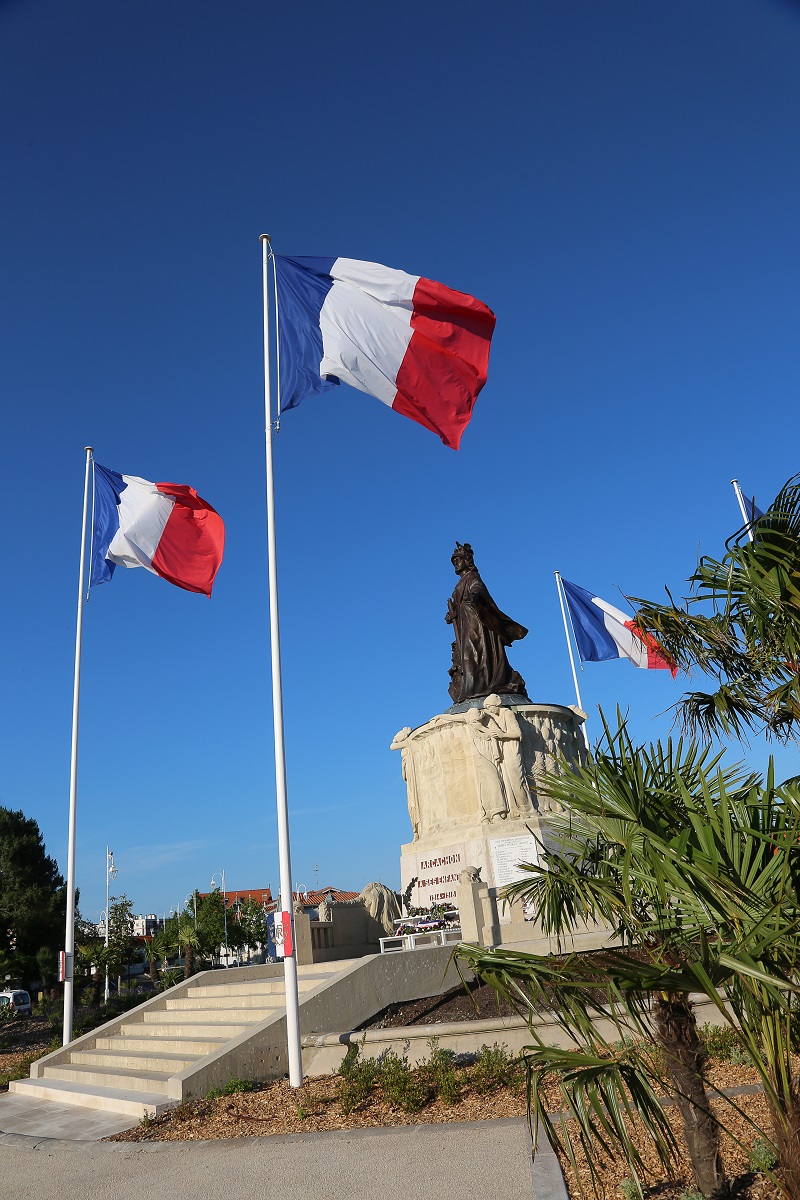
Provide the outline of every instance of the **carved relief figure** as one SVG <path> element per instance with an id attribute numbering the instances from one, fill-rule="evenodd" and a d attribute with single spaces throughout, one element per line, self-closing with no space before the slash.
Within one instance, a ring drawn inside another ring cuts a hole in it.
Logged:
<path id="1" fill-rule="evenodd" d="M 472 758 L 477 780 L 479 797 L 483 819 L 490 822 L 496 818 L 506 819 L 509 812 L 508 803 L 502 786 L 499 741 L 496 735 L 490 730 L 481 710 L 470 708 L 464 716 L 476 753 Z"/>
<path id="2" fill-rule="evenodd" d="M 419 802 L 413 744 L 409 740 L 412 731 L 410 727 L 404 727 L 395 737 L 391 744 L 390 749 L 394 750 L 401 749 L 401 766 L 402 776 L 407 786 L 407 797 L 409 814 L 415 840 L 419 835 Z"/>
<path id="3" fill-rule="evenodd" d="M 529 814 L 532 810 L 532 803 L 525 778 L 521 752 L 522 733 L 515 715 L 511 710 L 502 706 L 499 696 L 491 694 L 484 703 L 484 718 L 490 733 L 498 740 L 499 769 L 502 779 L 509 809 L 514 808 L 520 814 Z"/>
<path id="4" fill-rule="evenodd" d="M 495 693 L 511 693 L 525 695 L 525 682 L 508 662 L 505 648 L 515 641 L 525 637 L 529 631 L 499 610 L 475 567 L 471 545 L 457 543 L 451 561 L 460 578 L 449 601 L 445 620 L 452 625 L 455 638 L 453 645 L 453 664 L 449 672 L 452 680 L 448 691 L 455 703 Z"/>

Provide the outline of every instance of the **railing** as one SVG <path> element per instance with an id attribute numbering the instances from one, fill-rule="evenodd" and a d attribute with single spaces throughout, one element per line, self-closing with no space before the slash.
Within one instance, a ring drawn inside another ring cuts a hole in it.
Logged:
<path id="1" fill-rule="evenodd" d="M 391 953 L 456 943 L 461 940 L 461 929 L 459 923 L 459 915 L 457 910 L 448 910 L 438 920 L 423 916 L 402 918 L 393 922 L 397 926 L 412 926 L 413 928 L 379 940 L 381 953 Z M 446 921 L 443 928 L 441 921 Z"/>

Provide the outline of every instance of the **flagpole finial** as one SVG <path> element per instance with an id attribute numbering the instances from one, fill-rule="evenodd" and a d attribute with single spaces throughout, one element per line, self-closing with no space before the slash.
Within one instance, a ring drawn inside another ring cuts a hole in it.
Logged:
<path id="1" fill-rule="evenodd" d="M 88 445 L 84 447 L 84 452 L 87 453 L 93 453 L 93 447 Z"/>
<path id="2" fill-rule="evenodd" d="M 734 478 L 730 480 L 730 482 L 732 485 L 736 485 L 738 483 L 738 479 Z"/>
<path id="3" fill-rule="evenodd" d="M 264 233 L 259 236 L 259 240 L 262 242 L 267 241 L 265 242 L 271 243 L 271 236 L 265 233 Z"/>

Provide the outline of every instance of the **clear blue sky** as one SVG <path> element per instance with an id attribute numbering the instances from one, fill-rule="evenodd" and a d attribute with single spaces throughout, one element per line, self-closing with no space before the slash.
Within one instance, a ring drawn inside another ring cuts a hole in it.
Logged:
<path id="1" fill-rule="evenodd" d="M 478 566 L 500 606 L 531 631 L 511 656 L 536 701 L 574 702 L 552 570 L 612 601 L 681 586 L 700 552 L 716 553 L 740 522 L 729 480 L 736 474 L 762 507 L 800 466 L 797 443 L 800 162 L 800 8 L 777 0 L 593 0 L 383 5 L 355 0 L 338 5 L 80 0 L 8 0 L 0 6 L 2 345 L 4 542 L 0 802 L 37 818 L 49 849 L 66 872 L 69 740 L 83 445 L 94 444 L 98 461 L 127 474 L 193 484 L 225 517 L 228 549 L 211 602 L 135 570 L 93 593 L 85 623 L 78 848 L 81 909 L 95 919 L 103 903 L 105 844 L 114 848 L 123 888 L 139 912 L 167 910 L 224 867 L 229 887 L 278 886 L 266 589 L 259 233 L 269 231 L 278 252 L 373 259 L 475 294 L 498 313 L 488 381 L 458 455 L 420 427 L 345 386 L 284 416 L 276 457 L 288 768 L 295 880 L 357 889 L 373 878 L 399 884 L 399 845 L 411 837 L 399 762 L 388 746 L 399 727 L 420 724 L 448 705 L 450 555 L 455 539 L 472 542 Z M 638 737 L 664 735 L 682 682 L 620 662 L 587 667 L 582 682 L 586 707 L 628 708 Z M 797 771 L 795 751 L 779 751 L 779 767 Z M 763 765 L 765 745 L 755 738 L 750 760 Z"/>

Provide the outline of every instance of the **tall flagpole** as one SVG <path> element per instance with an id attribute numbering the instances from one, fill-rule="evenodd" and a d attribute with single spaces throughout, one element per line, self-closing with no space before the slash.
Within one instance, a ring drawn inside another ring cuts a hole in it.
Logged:
<path id="1" fill-rule="evenodd" d="M 65 929 L 63 1041 L 66 1046 L 72 1039 L 74 981 L 74 935 L 76 874 L 75 865 L 78 753 L 78 738 L 83 611 L 84 605 L 86 542 L 90 474 L 93 448 L 88 445 L 85 449 L 85 474 L 78 593 L 74 673 L 70 774 L 70 795 L 68 851 L 66 921 Z"/>
<path id="2" fill-rule="evenodd" d="M 747 535 L 751 543 L 754 539 L 752 529 L 752 513 L 748 515 L 743 495 L 739 483 L 737 479 L 732 479 L 731 483 L 734 489 L 739 505 L 741 511 L 742 517 L 747 529 Z"/>
<path id="3" fill-rule="evenodd" d="M 261 234 L 263 297 L 266 490 L 268 537 L 269 588 L 273 713 L 281 905 L 291 924 L 291 953 L 284 956 L 284 971 L 289 1071 L 289 1080 L 292 1087 L 302 1087 L 303 1074 L 299 1024 L 299 1007 L 294 922 L 286 779 L 279 628 L 273 465 L 273 427 L 271 407 L 271 392 L 268 267 L 270 251 L 270 236 Z"/>
<path id="4" fill-rule="evenodd" d="M 584 711 L 580 691 L 567 619 L 567 616 L 563 592 L 563 584 L 559 572 L 555 570 L 554 574 L 556 581 L 569 656 L 578 707 L 582 712 Z M 587 751 L 589 748 L 588 736 L 584 722 L 581 727 Z"/>

